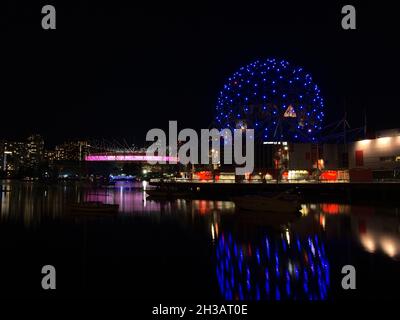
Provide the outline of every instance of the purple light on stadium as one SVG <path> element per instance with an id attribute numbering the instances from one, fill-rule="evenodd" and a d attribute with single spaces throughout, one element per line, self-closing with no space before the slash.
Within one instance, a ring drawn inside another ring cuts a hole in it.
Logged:
<path id="1" fill-rule="evenodd" d="M 88 155 L 86 156 L 85 157 L 85 161 L 132 161 L 147 162 L 151 161 L 156 162 L 177 162 L 178 158 L 177 157 L 169 156 L 158 156 L 136 155 Z"/>

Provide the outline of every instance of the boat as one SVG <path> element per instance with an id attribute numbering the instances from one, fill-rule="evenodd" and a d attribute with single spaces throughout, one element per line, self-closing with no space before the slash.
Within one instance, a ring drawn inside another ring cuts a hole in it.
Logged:
<path id="1" fill-rule="evenodd" d="M 152 198 L 182 198 L 187 197 L 191 194 L 187 192 L 175 191 L 168 189 L 149 189 L 151 190 L 146 190 L 147 195 Z"/>
<path id="2" fill-rule="evenodd" d="M 240 197 L 231 198 L 237 208 L 248 211 L 255 211 L 259 212 L 261 211 L 265 212 L 288 213 L 298 213 L 299 209 L 299 205 L 298 201 L 285 199 L 288 193 L 284 192 L 278 194 L 274 196 L 269 197 L 258 195 L 248 195 Z"/>
<path id="3" fill-rule="evenodd" d="M 70 207 L 71 211 L 75 213 L 84 213 L 103 214 L 115 214 L 118 212 L 119 206 L 118 204 L 105 204 L 101 202 L 97 201 L 90 201 L 92 202 L 87 202 L 71 204 Z"/>

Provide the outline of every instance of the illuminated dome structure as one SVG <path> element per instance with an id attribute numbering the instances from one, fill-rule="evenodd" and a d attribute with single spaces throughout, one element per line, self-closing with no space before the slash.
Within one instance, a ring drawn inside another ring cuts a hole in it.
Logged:
<path id="1" fill-rule="evenodd" d="M 267 59 L 263 61 L 256 61 L 246 66 L 242 67 L 229 78 L 219 95 L 216 110 L 216 123 L 219 128 L 240 129 L 251 128 L 255 130 L 256 139 L 263 141 L 278 141 L 311 142 L 316 141 L 324 118 L 324 102 L 317 85 L 313 83 L 311 75 L 299 67 L 294 67 L 285 60 Z"/>

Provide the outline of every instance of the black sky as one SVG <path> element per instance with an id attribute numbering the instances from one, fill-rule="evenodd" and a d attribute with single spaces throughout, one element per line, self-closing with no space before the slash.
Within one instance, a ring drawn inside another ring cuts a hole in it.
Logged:
<path id="1" fill-rule="evenodd" d="M 399 53 L 398 14 L 392 1 L 387 3 L 367 1 L 358 2 L 318 1 L 263 1 L 258 4 L 244 2 L 240 5 L 205 6 L 202 2 L 192 2 L 186 6 L 162 7 L 153 3 L 147 7 L 129 6 L 113 1 L 107 5 L 78 1 L 21 2 L 17 0 L 9 3 L 2 13 L 1 56 L 1 76 L 3 80 L 0 97 L 0 138 L 21 139 L 33 132 L 42 133 L 50 144 L 77 137 L 126 139 L 139 145 L 143 144 L 147 130 L 156 127 L 166 127 L 169 120 L 178 120 L 179 127 L 206 128 L 212 121 L 217 94 L 228 76 L 241 66 L 261 58 L 278 57 L 300 66 L 312 74 L 326 100 L 327 123 L 337 120 L 343 113 L 345 100 L 351 126 L 361 126 L 362 110 L 366 108 L 370 130 L 399 127 Z M 345 31 L 341 29 L 341 6 L 353 3 L 357 10 L 357 30 Z M 57 11 L 57 30 L 41 30 L 41 7 L 45 4 L 54 4 Z"/>

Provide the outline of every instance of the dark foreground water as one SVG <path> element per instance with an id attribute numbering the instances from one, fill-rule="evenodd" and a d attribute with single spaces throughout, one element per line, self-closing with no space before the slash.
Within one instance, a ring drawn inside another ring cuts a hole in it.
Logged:
<path id="1" fill-rule="evenodd" d="M 10 191 L 0 193 L 0 297 L 89 298 L 133 298 L 163 301 L 284 300 L 337 300 L 359 298 L 399 298 L 400 278 L 400 209 L 388 206 L 360 206 L 331 203 L 306 203 L 302 205 L 302 216 L 292 221 L 285 219 L 271 219 L 269 214 L 262 217 L 236 212 L 234 204 L 228 201 L 191 200 L 157 201 L 146 200 L 141 185 L 123 184 L 107 189 L 92 189 L 79 184 L 63 184 L 48 186 L 42 184 L 2 181 L 2 187 Z M 68 211 L 68 203 L 93 200 L 120 204 L 120 213 L 114 217 L 92 217 L 71 215 Z M 41 267 L 48 264 L 54 265 L 57 273 L 57 288 L 54 292 L 41 290 Z M 346 291 L 341 288 L 342 267 L 349 264 L 356 268 L 356 290 Z"/>

